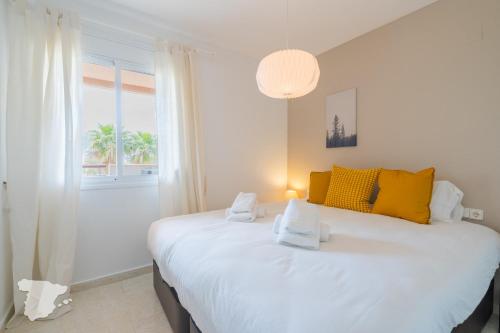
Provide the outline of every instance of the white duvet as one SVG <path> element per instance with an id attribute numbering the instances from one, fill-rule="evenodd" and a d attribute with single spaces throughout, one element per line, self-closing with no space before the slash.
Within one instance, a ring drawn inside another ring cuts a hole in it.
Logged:
<path id="1" fill-rule="evenodd" d="M 286 333 L 305 332 L 416 333 L 449 332 L 471 314 L 486 292 L 500 260 L 499 236 L 495 231 L 482 226 L 465 222 L 422 225 L 380 215 L 366 214 L 320 206 L 321 221 L 331 225 L 331 238 L 316 251 L 278 245 L 273 241 L 272 222 L 275 214 L 283 212 L 285 204 L 268 205 L 268 215 L 250 224 L 224 221 L 224 210 L 165 219 L 155 222 L 150 229 L 148 239 L 149 248 L 165 281 L 176 289 L 181 303 L 190 313 L 203 333 Z"/>

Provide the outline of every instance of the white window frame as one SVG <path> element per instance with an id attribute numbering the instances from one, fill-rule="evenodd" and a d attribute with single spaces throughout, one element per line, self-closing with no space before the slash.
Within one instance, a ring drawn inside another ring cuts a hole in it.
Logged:
<path id="1" fill-rule="evenodd" d="M 153 75 L 146 65 L 95 54 L 85 54 L 82 58 L 82 63 L 88 63 L 105 66 L 113 67 L 115 71 L 115 117 L 116 139 L 116 176 L 83 176 L 81 176 L 81 190 L 94 190 L 105 189 L 128 188 L 154 186 L 158 185 L 158 175 L 123 175 L 123 164 L 124 162 L 122 138 L 122 106 L 121 70 L 128 70 L 149 75 Z M 82 107 L 82 113 L 86 111 Z"/>

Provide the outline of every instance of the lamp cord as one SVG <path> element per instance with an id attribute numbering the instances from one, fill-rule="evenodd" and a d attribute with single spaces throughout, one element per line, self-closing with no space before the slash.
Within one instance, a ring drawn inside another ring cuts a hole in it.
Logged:
<path id="1" fill-rule="evenodd" d="M 288 0 L 286 0 L 286 22 L 285 26 L 286 30 L 286 49 L 289 49 L 289 15 L 289 11 Z"/>

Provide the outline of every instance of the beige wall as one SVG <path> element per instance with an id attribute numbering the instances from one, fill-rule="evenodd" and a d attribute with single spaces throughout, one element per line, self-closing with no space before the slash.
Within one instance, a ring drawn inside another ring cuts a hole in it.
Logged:
<path id="1" fill-rule="evenodd" d="M 318 87 L 312 94 L 289 102 L 288 135 L 288 186 L 301 189 L 307 186 L 310 170 L 327 170 L 334 163 L 355 167 L 380 167 L 416 170 L 435 165 L 438 179 L 450 179 L 465 192 L 465 206 L 485 209 L 485 223 L 500 231 L 500 0 L 440 0 L 432 5 L 329 51 L 319 56 L 321 75 Z M 325 149 L 325 103 L 327 95 L 353 87 L 358 88 L 358 147 Z"/>

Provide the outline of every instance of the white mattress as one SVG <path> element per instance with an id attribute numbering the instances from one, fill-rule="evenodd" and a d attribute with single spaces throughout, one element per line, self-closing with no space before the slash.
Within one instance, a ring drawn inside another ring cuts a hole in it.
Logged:
<path id="1" fill-rule="evenodd" d="M 275 214 L 284 210 L 284 204 L 273 204 L 268 207 L 268 216 L 251 223 L 225 222 L 223 210 L 159 220 L 150 227 L 148 239 L 149 248 L 165 281 L 176 289 L 181 303 L 188 310 L 203 333 L 312 332 L 376 332 L 422 333 L 449 332 L 471 314 L 486 292 L 500 260 L 499 234 L 489 228 L 467 222 L 420 225 L 393 218 L 320 206 L 322 222 L 330 224 L 332 235 L 329 242 L 321 244 L 320 252 L 274 244 L 271 228 Z"/>

